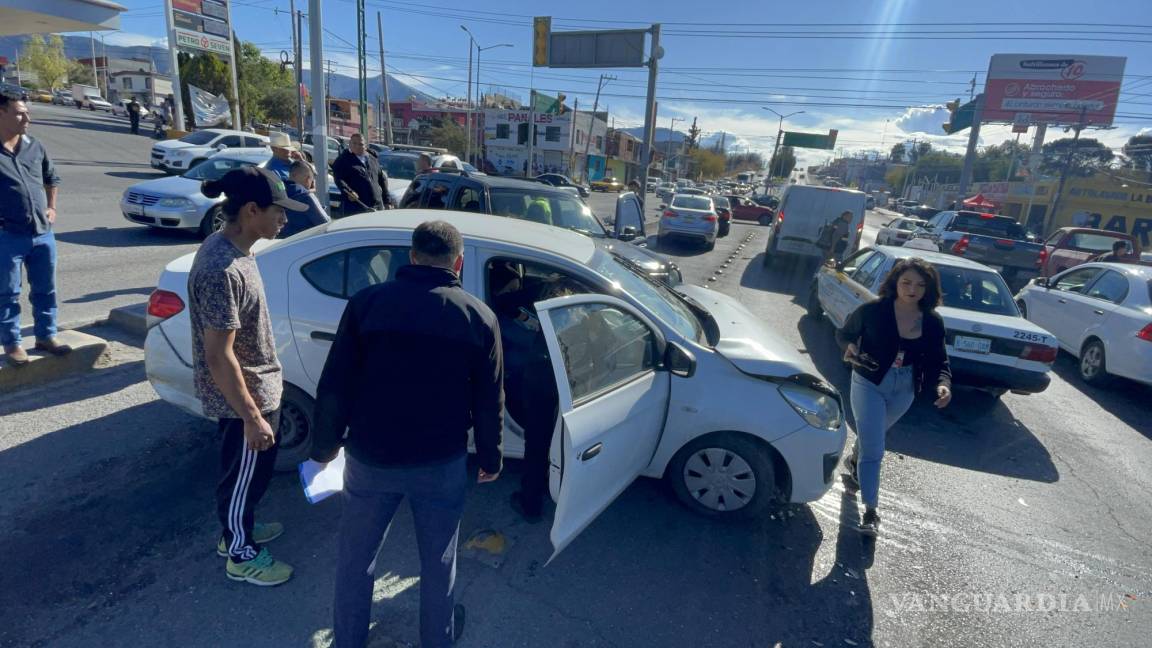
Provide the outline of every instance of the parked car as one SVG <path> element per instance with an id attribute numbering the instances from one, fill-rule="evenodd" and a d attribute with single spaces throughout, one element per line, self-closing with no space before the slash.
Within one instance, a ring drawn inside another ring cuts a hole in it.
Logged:
<path id="1" fill-rule="evenodd" d="M 727 198 L 731 206 L 733 219 L 754 222 L 766 226 L 773 223 L 775 216 L 775 212 L 773 208 L 761 205 L 743 196 L 733 194 L 729 194 L 723 197 Z"/>
<path id="2" fill-rule="evenodd" d="M 334 137 L 326 137 L 327 153 L 326 165 L 330 167 L 344 149 L 341 141 Z M 314 161 L 315 148 L 313 135 L 306 132 L 299 146 L 301 152 L 310 163 Z"/>
<path id="3" fill-rule="evenodd" d="M 1116 241 L 1122 240 L 1127 242 L 1131 261 L 1139 261 L 1142 253 L 1139 241 L 1136 237 L 1128 233 L 1088 228 L 1064 227 L 1053 232 L 1045 241 L 1036 262 L 1041 277 L 1049 277 L 1075 266 L 1085 263 L 1100 254 L 1110 253 Z"/>
<path id="4" fill-rule="evenodd" d="M 926 225 L 927 221 L 906 217 L 898 217 L 885 224 L 878 232 L 875 243 L 877 245 L 884 245 L 901 246 L 912 238 L 914 232 Z"/>
<path id="5" fill-rule="evenodd" d="M 411 181 L 416 177 L 420 152 L 403 150 L 394 150 L 379 155 L 378 159 L 382 169 L 388 176 L 388 191 L 394 205 L 400 205 Z M 472 175 L 485 175 L 470 164 L 461 160 L 457 156 L 446 154 L 430 154 L 433 170 L 447 169 L 451 171 L 466 171 Z"/>
<path id="6" fill-rule="evenodd" d="M 671 199 L 675 192 L 676 184 L 671 182 L 666 182 L 659 184 L 655 192 L 658 200 L 664 203 L 670 202 Z"/>
<path id="7" fill-rule="evenodd" d="M 1010 287 L 1017 289 L 1039 273 L 1037 264 L 1043 245 L 1032 241 L 1024 227 L 1011 217 L 972 211 L 947 211 L 940 212 L 930 219 L 927 225 L 915 231 L 913 238 L 926 239 L 936 244 L 940 251 L 967 258 L 989 266 L 1001 273 Z"/>
<path id="8" fill-rule="evenodd" d="M 515 178 L 474 175 L 467 172 L 445 172 L 419 174 L 412 182 L 398 205 L 403 209 L 434 209 L 482 213 L 541 223 L 582 233 L 625 256 L 654 279 L 673 285 L 682 282 L 681 272 L 670 259 L 646 247 L 647 238 L 642 206 L 637 196 L 629 191 L 618 196 L 610 230 L 578 196 L 573 194 L 570 187 L 553 187 L 544 183 Z M 540 207 L 532 207 L 535 202 L 543 202 Z"/>
<path id="9" fill-rule="evenodd" d="M 862 304 L 877 299 L 880 285 L 897 260 L 915 256 L 930 262 L 939 271 L 942 291 L 942 304 L 938 309 L 946 327 L 946 345 L 955 384 L 979 388 L 997 396 L 1009 391 L 1024 394 L 1043 392 L 1050 383 L 1050 369 L 1057 356 L 1057 342 L 1053 334 L 1022 316 L 1001 276 L 987 266 L 962 258 L 941 253 L 880 246 L 861 250 L 835 266 L 823 265 L 812 282 L 808 298 L 808 315 L 818 317 L 825 313 L 836 328 L 842 327 L 851 313 Z"/>
<path id="10" fill-rule="evenodd" d="M 905 211 L 904 215 L 909 218 L 926 221 L 930 220 L 943 210 L 938 209 L 925 205 L 921 205 L 912 207 Z"/>
<path id="11" fill-rule="evenodd" d="M 562 187 L 572 187 L 576 189 L 580 197 L 585 198 L 590 195 L 589 189 L 583 185 L 575 183 L 565 175 L 552 173 L 547 173 L 536 176 L 537 180 L 544 182 L 553 186 Z"/>
<path id="12" fill-rule="evenodd" d="M 733 213 L 729 198 L 717 195 L 712 197 L 713 202 L 718 218 L 718 237 L 724 237 L 729 234 Z"/>
<path id="13" fill-rule="evenodd" d="M 128 116 L 128 106 L 131 102 L 131 99 L 123 99 L 114 104 L 112 110 L 113 115 L 121 116 L 127 118 Z M 142 103 L 140 105 L 140 116 L 143 121 L 150 113 L 149 109 Z"/>
<path id="14" fill-rule="evenodd" d="M 6 93 L 14 95 L 20 98 L 20 100 L 27 102 L 29 99 L 29 93 L 27 89 L 16 84 L 6 83 L 0 83 L 0 90 Z"/>
<path id="15" fill-rule="evenodd" d="M 1068 269 L 1049 278 L 1039 277 L 1017 294 L 1018 305 L 1026 317 L 1054 334 L 1060 347 L 1079 359 L 1079 374 L 1086 383 L 1099 385 L 1107 382 L 1109 376 L 1118 376 L 1152 386 L 1152 267 L 1120 263 L 1091 262 Z"/>
<path id="16" fill-rule="evenodd" d="M 654 193 L 657 187 L 661 182 L 661 178 L 652 176 L 648 176 L 646 180 L 646 185 L 645 187 L 646 193 Z"/>
<path id="17" fill-rule="evenodd" d="M 718 215 L 716 212 L 712 198 L 707 196 L 677 193 L 670 204 L 664 207 L 658 226 L 658 240 L 662 249 L 670 238 L 690 238 L 703 244 L 707 250 L 713 249 L 719 233 Z"/>
<path id="18" fill-rule="evenodd" d="M 848 243 L 840 259 L 859 249 L 864 220 L 865 193 L 859 191 L 809 185 L 790 185 L 785 190 L 776 213 L 776 220 L 769 230 L 763 260 L 765 266 L 770 265 L 783 256 L 823 260 L 824 251 L 817 245 L 821 229 L 846 211 L 853 213 Z"/>
<path id="19" fill-rule="evenodd" d="M 761 194 L 753 197 L 751 200 L 756 204 L 774 210 L 778 208 L 780 200 L 777 196 L 768 194 Z"/>
<path id="20" fill-rule="evenodd" d="M 268 146 L 269 137 L 241 131 L 222 129 L 205 129 L 190 133 L 178 139 L 165 140 L 157 143 L 151 148 L 150 161 L 151 167 L 172 174 L 183 173 L 219 151 L 230 148 L 256 148 Z"/>
<path id="21" fill-rule="evenodd" d="M 605 177 L 598 180 L 592 181 L 590 187 L 591 191 L 599 191 L 606 192 L 610 191 L 619 192 L 624 190 L 624 184 L 614 177 Z"/>
<path id="22" fill-rule="evenodd" d="M 52 92 L 52 99 L 51 103 L 55 105 L 74 105 L 74 103 L 70 92 L 64 89 L 57 89 Z"/>
<path id="23" fill-rule="evenodd" d="M 219 207 L 225 197 L 209 198 L 200 193 L 201 182 L 217 179 L 229 171 L 245 166 L 264 166 L 271 158 L 271 151 L 267 147 L 226 149 L 211 155 L 182 175 L 149 180 L 132 185 L 121 195 L 120 210 L 125 219 L 133 223 L 164 229 L 179 229 L 195 231 L 203 238 L 222 227 L 225 220 Z M 328 190 L 330 208 L 338 210 L 340 205 L 340 193 L 329 175 Z"/>
<path id="24" fill-rule="evenodd" d="M 277 467 L 289 470 L 309 454 L 316 384 L 349 297 L 360 289 L 388 280 L 408 259 L 413 229 L 428 219 L 445 219 L 461 230 L 468 268 L 461 276 L 463 289 L 488 303 L 511 286 L 530 289 L 554 278 L 566 279 L 588 291 L 535 304 L 558 386 L 560 423 L 550 458 L 550 491 L 557 504 L 550 539 L 559 552 L 638 477 L 664 478 L 679 501 L 700 515 L 723 519 L 762 517 L 780 502 L 801 503 L 818 500 L 830 490 L 846 437 L 843 397 L 821 378 L 812 363 L 734 298 L 696 286 L 669 287 L 649 279 L 627 260 L 578 233 L 486 215 L 445 211 L 407 210 L 351 216 L 283 240 L 256 245 L 255 259 L 266 282 L 267 305 L 284 373 Z M 145 374 L 160 398 L 195 415 L 204 415 L 194 390 L 187 286 L 193 253 L 168 263 L 149 301 L 149 329 L 145 343 Z M 503 454 L 514 459 L 524 455 L 523 432 L 513 417 L 506 415 Z"/>
<path id="25" fill-rule="evenodd" d="M 922 205 L 918 200 L 903 199 L 896 202 L 896 210 L 905 215 L 908 215 L 908 211 L 915 208 L 928 205 Z"/>

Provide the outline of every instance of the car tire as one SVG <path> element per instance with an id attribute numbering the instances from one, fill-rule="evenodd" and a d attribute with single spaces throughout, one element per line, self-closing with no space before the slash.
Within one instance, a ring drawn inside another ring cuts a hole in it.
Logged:
<path id="1" fill-rule="evenodd" d="M 776 503 L 775 467 L 768 450 L 763 443 L 738 433 L 725 432 L 707 435 L 694 440 L 679 450 L 670 462 L 665 473 L 665 479 L 679 501 L 687 508 L 700 515 L 721 520 L 742 520 L 760 517 Z M 715 490 L 708 488 L 710 476 L 723 481 L 723 485 Z M 715 470 L 718 464 L 724 470 Z"/>
<path id="2" fill-rule="evenodd" d="M 819 300 L 817 284 L 814 282 L 810 288 L 808 298 L 806 305 L 806 312 L 808 316 L 815 319 L 820 318 L 823 314 L 823 310 Z"/>
<path id="3" fill-rule="evenodd" d="M 716 240 L 714 239 L 711 241 L 705 241 L 705 245 L 704 247 L 705 251 L 713 251 L 716 245 Z"/>
<path id="4" fill-rule="evenodd" d="M 278 472 L 294 471 L 298 465 L 309 457 L 313 439 L 312 435 L 314 400 L 300 389 L 286 382 L 281 400 L 280 421 L 277 433 L 279 447 L 274 468 Z"/>
<path id="5" fill-rule="evenodd" d="M 199 235 L 201 239 L 205 239 L 213 233 L 223 228 L 224 222 L 224 215 L 221 207 L 217 206 L 209 210 L 202 219 L 199 229 Z"/>
<path id="6" fill-rule="evenodd" d="M 1106 384 L 1108 380 L 1104 345 L 1099 339 L 1091 339 L 1082 347 L 1079 359 L 1079 370 L 1081 378 L 1085 383 L 1094 386 L 1100 386 Z"/>
<path id="7" fill-rule="evenodd" d="M 729 235 L 730 229 L 730 225 L 724 224 L 726 225 L 721 225 L 718 229 L 718 237 L 725 237 Z"/>
<path id="8" fill-rule="evenodd" d="M 759 225 L 764 226 L 770 225 L 771 221 L 770 217 L 766 214 L 762 214 L 758 220 Z"/>

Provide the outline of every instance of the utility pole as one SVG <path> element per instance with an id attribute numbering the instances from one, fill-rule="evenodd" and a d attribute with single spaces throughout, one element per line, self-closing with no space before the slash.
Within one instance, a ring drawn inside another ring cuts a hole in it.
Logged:
<path id="1" fill-rule="evenodd" d="M 290 19 L 292 24 L 294 81 L 296 86 L 297 103 L 296 118 L 297 137 L 303 137 L 303 96 L 302 92 L 301 47 L 302 34 L 299 13 L 295 7 L 295 0 L 290 0 Z"/>
<path id="2" fill-rule="evenodd" d="M 664 177 L 665 181 L 667 181 L 667 173 L 668 165 L 671 155 L 671 144 L 674 131 L 674 126 L 676 121 L 686 121 L 686 118 L 671 118 L 668 135 L 668 139 L 666 143 L 666 154 L 662 173 Z"/>
<path id="3" fill-rule="evenodd" d="M 1079 121 L 1074 127 L 1075 134 L 1072 143 L 1068 148 L 1057 189 L 1053 202 L 1051 211 L 1047 216 L 1047 222 L 1054 223 L 1059 209 L 1068 174 L 1072 164 L 1072 158 L 1078 146 L 1078 142 L 1081 132 L 1085 127 L 1085 117 L 1087 108 L 1086 106 L 1081 109 Z"/>
<path id="4" fill-rule="evenodd" d="M 976 74 L 974 73 L 973 77 L 970 83 L 970 101 L 974 99 L 976 83 Z"/>
<path id="5" fill-rule="evenodd" d="M 472 147 L 474 134 L 473 127 L 472 81 L 473 63 L 473 54 L 476 44 L 470 33 L 465 29 L 469 36 L 468 76 L 467 85 L 467 101 L 466 124 L 467 131 L 466 146 L 466 159 L 472 164 Z"/>
<path id="6" fill-rule="evenodd" d="M 651 51 L 648 65 L 649 69 L 644 128 L 644 139 L 641 160 L 642 173 L 646 181 L 652 161 L 652 148 L 655 131 L 655 119 L 656 85 L 658 73 L 658 62 L 664 53 L 659 44 L 660 38 L 661 26 L 658 22 L 650 27 L 651 39 Z M 644 193 L 640 192 L 641 202 L 644 203 Z"/>
<path id="7" fill-rule="evenodd" d="M 584 162 L 581 175 L 583 183 L 589 182 L 588 175 L 590 145 L 593 135 L 596 116 L 596 112 L 598 108 L 598 101 L 602 90 L 607 81 L 616 80 L 616 77 L 601 73 L 592 111 L 589 122 L 589 129 L 585 144 L 584 158 Z"/>
<path id="8" fill-rule="evenodd" d="M 240 62 L 240 55 L 239 40 L 233 29 L 231 34 L 232 54 L 232 59 L 230 63 L 232 90 L 234 100 L 231 104 L 231 110 L 233 126 L 236 130 L 242 130 L 240 110 L 240 100 L 238 82 L 238 69 Z M 231 22 L 230 9 L 228 11 L 229 20 L 228 21 L 229 25 L 235 24 Z"/>
<path id="9" fill-rule="evenodd" d="M 178 131 L 182 131 L 186 128 L 183 112 L 181 79 L 180 74 L 171 0 L 165 0 L 165 16 L 168 33 L 168 46 L 170 57 L 170 63 L 172 83 L 173 111 L 173 128 Z M 93 49 L 93 71 L 95 74 L 95 58 Z"/>
<path id="10" fill-rule="evenodd" d="M 525 177 L 533 177 L 535 139 L 536 133 L 535 117 L 536 93 L 535 89 L 530 89 L 528 143 L 528 153 L 526 163 L 524 170 Z"/>
<path id="11" fill-rule="evenodd" d="M 367 137 L 367 82 L 365 4 L 365 0 L 357 0 L 357 41 L 358 63 L 358 88 L 359 110 L 359 131 L 362 136 Z"/>
<path id="12" fill-rule="evenodd" d="M 94 46 L 95 40 L 94 32 L 90 32 L 91 64 L 92 72 L 95 86 L 99 89 L 99 78 L 96 63 L 96 51 Z M 170 44 L 170 48 L 172 53 L 173 61 L 175 61 L 176 53 L 174 45 L 174 36 Z M 167 9 L 167 14 L 169 17 L 169 23 L 171 23 L 171 8 Z M 19 58 L 19 53 L 17 53 L 17 61 Z M 166 0 L 166 3 L 171 1 L 170 0 Z"/>
<path id="13" fill-rule="evenodd" d="M 377 12 L 378 34 L 381 71 L 381 80 L 383 92 L 384 134 L 384 143 L 390 147 L 393 143 L 393 137 L 391 111 L 383 42 L 381 15 L 379 11 Z"/>
<path id="14" fill-rule="evenodd" d="M 310 70 L 313 93 L 313 116 L 311 133 L 313 145 L 313 161 L 317 170 L 316 177 L 316 195 L 324 197 L 320 202 L 327 208 L 328 187 L 327 112 L 327 94 L 315 90 L 325 86 L 323 63 L 324 58 L 323 45 L 322 0 L 309 0 L 310 62 Z"/>
<path id="15" fill-rule="evenodd" d="M 957 201 L 962 201 L 970 183 L 973 171 L 984 105 L 984 98 L 983 93 L 976 101 L 967 149 L 959 182 Z"/>

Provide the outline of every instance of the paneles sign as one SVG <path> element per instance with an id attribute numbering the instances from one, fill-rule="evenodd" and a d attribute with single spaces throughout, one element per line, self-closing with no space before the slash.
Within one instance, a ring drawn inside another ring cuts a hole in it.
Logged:
<path id="1" fill-rule="evenodd" d="M 1076 124 L 1100 126 L 1111 126 L 1115 114 L 1126 62 L 1126 57 L 1063 55 L 1036 55 L 998 54 L 991 58 L 985 89 L 985 105 L 981 122 L 1019 123 L 1018 115 L 1027 114 L 1031 124 Z"/>

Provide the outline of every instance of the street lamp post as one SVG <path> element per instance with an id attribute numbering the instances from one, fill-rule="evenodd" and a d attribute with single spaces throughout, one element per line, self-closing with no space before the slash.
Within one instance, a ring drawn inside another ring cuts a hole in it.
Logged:
<path id="1" fill-rule="evenodd" d="M 504 47 L 513 47 L 514 45 L 507 43 L 497 44 L 485 47 L 481 47 L 470 30 L 464 25 L 460 25 L 461 29 L 468 34 L 470 41 L 468 79 L 468 96 L 467 127 L 468 131 L 466 159 L 471 163 L 475 164 L 476 160 L 472 156 L 473 141 L 475 134 L 473 96 L 472 91 L 473 87 L 472 62 L 472 47 L 476 49 L 476 72 L 475 79 L 476 97 L 479 102 L 480 84 L 480 61 L 482 52 L 489 49 Z M 482 142 L 477 148 L 482 150 Z"/>
<path id="2" fill-rule="evenodd" d="M 771 168 L 776 160 L 782 137 L 782 125 L 785 118 L 804 113 L 806 111 L 797 111 L 786 115 L 782 115 L 771 108 L 767 107 L 763 107 L 761 108 L 779 116 L 778 133 L 774 147 L 772 158 L 769 164 L 769 178 L 773 177 L 774 170 Z"/>
<path id="3" fill-rule="evenodd" d="M 475 81 L 476 83 L 476 96 L 481 110 L 484 108 L 481 94 L 480 73 L 480 64 L 482 52 L 486 50 L 504 47 L 514 47 L 514 45 L 509 43 L 501 43 L 483 47 L 477 46 L 476 71 Z M 477 166 L 483 169 L 482 157 L 483 159 L 483 138 L 479 136 L 477 146 L 477 153 L 480 159 L 473 161 L 474 166 L 477 160 L 482 164 Z"/>
<path id="4" fill-rule="evenodd" d="M 667 175 L 668 163 L 670 157 L 672 136 L 674 129 L 674 125 L 676 121 L 686 121 L 686 118 L 672 118 L 670 124 L 668 140 L 666 144 L 666 155 L 663 167 L 664 180 L 667 181 L 668 179 Z"/>

